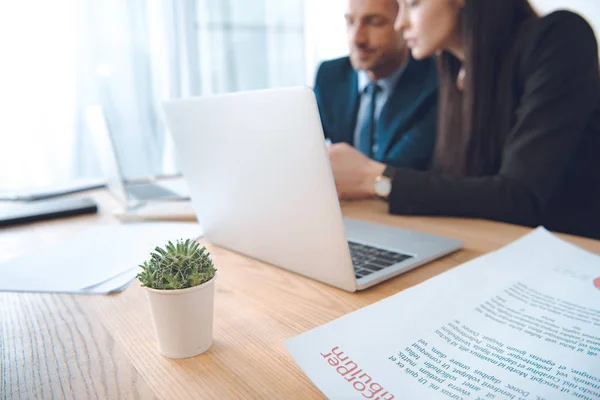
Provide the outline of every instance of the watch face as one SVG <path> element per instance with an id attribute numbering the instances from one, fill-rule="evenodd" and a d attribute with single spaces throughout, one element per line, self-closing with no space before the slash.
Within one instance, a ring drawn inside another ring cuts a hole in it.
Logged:
<path id="1" fill-rule="evenodd" d="M 375 186 L 375 192 L 378 196 L 383 197 L 388 197 L 391 191 L 391 180 L 385 178 L 381 178 L 376 181 Z"/>

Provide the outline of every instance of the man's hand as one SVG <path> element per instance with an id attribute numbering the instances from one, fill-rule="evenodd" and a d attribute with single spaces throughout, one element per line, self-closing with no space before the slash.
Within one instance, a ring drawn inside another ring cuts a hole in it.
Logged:
<path id="1" fill-rule="evenodd" d="M 366 198 L 375 196 L 374 185 L 377 177 L 383 174 L 385 169 L 385 165 L 370 159 L 351 146 L 345 143 L 332 144 L 329 148 L 329 156 L 337 190 L 338 196 L 341 200 L 346 199 L 355 199 Z"/>

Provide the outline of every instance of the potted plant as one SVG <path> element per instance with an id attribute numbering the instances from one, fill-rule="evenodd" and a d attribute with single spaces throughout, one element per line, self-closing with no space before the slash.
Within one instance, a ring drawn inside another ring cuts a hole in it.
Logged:
<path id="1" fill-rule="evenodd" d="M 164 356 L 171 358 L 184 358 L 196 356 L 208 350 L 212 344 L 212 339 L 216 272 L 208 251 L 193 240 L 189 239 L 184 241 L 179 239 L 175 244 L 169 241 L 165 248 L 156 247 L 149 260 L 140 265 L 142 270 L 137 276 L 143 288 L 145 287 L 154 325 L 159 352 Z"/>

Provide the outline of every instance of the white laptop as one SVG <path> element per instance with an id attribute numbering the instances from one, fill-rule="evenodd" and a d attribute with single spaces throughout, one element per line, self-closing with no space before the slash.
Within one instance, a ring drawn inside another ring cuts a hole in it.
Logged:
<path id="1" fill-rule="evenodd" d="M 246 92 L 174 101 L 164 104 L 166 119 L 175 143 L 180 164 L 189 184 L 193 209 L 208 240 L 215 244 L 348 291 L 364 289 L 459 249 L 463 244 L 457 240 L 343 218 L 328 157 L 314 92 L 306 87 L 291 88 Z"/>
<path id="2" fill-rule="evenodd" d="M 148 202 L 157 201 L 168 201 L 189 199 L 189 192 L 186 181 L 181 177 L 152 182 L 148 180 L 134 181 L 125 181 L 117 156 L 116 150 L 108 122 L 102 108 L 98 106 L 90 106 L 85 109 L 85 118 L 87 126 L 92 135 L 94 145 L 96 149 L 100 166 L 110 192 L 122 203 L 132 208 Z"/>

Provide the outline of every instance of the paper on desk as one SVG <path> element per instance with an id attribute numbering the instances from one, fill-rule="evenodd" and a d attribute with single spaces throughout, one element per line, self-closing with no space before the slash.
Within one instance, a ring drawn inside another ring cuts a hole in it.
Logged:
<path id="1" fill-rule="evenodd" d="M 136 224 L 106 225 L 95 227 L 52 246 L 46 247 L 0 265 L 0 291 L 52 292 L 102 294 L 124 289 L 137 273 L 138 265 L 149 258 L 150 252 L 157 246 L 163 247 L 169 240 L 174 241 L 178 239 L 197 238 L 202 235 L 198 223 L 140 223 Z"/>
<path id="2" fill-rule="evenodd" d="M 541 228 L 499 251 L 474 260 L 403 292 L 287 341 L 287 348 L 310 379 L 328 398 L 417 399 L 521 399 L 600 398 L 600 261 L 599 257 L 566 243 Z"/>

